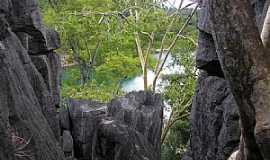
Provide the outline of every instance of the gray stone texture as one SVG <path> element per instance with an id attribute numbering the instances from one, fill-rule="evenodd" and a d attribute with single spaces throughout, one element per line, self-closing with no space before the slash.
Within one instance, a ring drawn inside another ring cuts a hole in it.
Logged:
<path id="1" fill-rule="evenodd" d="M 81 160 L 86 160 L 90 159 L 95 160 L 140 160 L 144 159 L 153 160 L 160 160 L 160 139 L 162 126 L 163 110 L 164 105 L 160 96 L 149 92 L 135 92 L 128 94 L 124 97 L 117 98 L 106 104 L 88 100 L 68 100 L 67 103 L 66 108 L 62 108 L 60 112 L 60 121 L 62 133 L 67 130 L 71 132 L 73 139 L 75 157 Z"/>
<path id="2" fill-rule="evenodd" d="M 240 142 L 240 126 L 238 108 L 235 101 L 229 86 L 228 82 L 224 79 L 224 75 L 216 53 L 216 49 L 212 35 L 212 31 L 209 10 L 209 0 L 199 0 L 200 7 L 198 21 L 199 36 L 198 39 L 198 46 L 196 60 L 197 67 L 201 70 L 197 83 L 194 97 L 192 107 L 190 120 L 191 124 L 191 129 L 190 142 L 186 153 L 182 159 L 185 160 L 227 160 L 232 153 L 237 150 Z M 263 11 L 265 0 L 252 0 L 251 2 L 255 10 L 257 22 L 259 29 L 264 15 Z"/>
<path id="3" fill-rule="evenodd" d="M 43 72 L 38 68 L 39 64 L 35 65 L 30 57 L 29 48 L 36 47 L 41 50 L 37 52 L 48 59 L 47 67 L 48 73 L 55 74 L 50 77 L 57 77 L 59 68 L 55 63 L 56 55 L 50 55 L 48 51 L 53 52 L 54 49 L 58 48 L 60 43 L 56 33 L 45 28 L 42 23 L 38 6 L 36 0 L 0 0 L 0 72 L 2 76 L 0 76 L 0 136 L 0 160 L 18 158 L 16 152 L 29 153 L 32 159 L 41 160 L 64 160 L 64 155 L 58 142 L 60 131 L 58 119 L 57 120 L 56 104 L 59 104 L 59 98 L 53 96 L 59 93 L 59 80 L 55 78 L 46 79 Z M 16 138 L 21 138 L 30 143 L 18 151 Z M 29 42 L 30 37 L 38 40 L 40 46 L 44 46 L 44 48 L 36 46 L 31 46 Z M 49 89 L 47 84 L 51 84 Z"/>

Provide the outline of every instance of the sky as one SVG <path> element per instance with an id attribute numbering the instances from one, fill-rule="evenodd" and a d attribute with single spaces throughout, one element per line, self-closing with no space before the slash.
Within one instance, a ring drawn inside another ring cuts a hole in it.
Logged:
<path id="1" fill-rule="evenodd" d="M 174 5 L 172 6 L 178 7 L 181 1 L 182 0 L 168 0 L 168 2 L 166 2 L 168 6 Z M 183 5 L 183 7 L 193 2 L 189 0 L 184 0 Z M 193 7 L 195 6 L 194 4 Z"/>

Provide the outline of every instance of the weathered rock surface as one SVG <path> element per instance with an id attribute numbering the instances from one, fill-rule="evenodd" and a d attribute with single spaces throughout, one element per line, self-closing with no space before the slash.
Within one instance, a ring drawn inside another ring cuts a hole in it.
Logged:
<path id="1" fill-rule="evenodd" d="M 204 69 L 208 64 L 209 63 L 216 61 L 219 63 L 214 44 L 214 41 L 211 34 L 207 33 L 203 31 L 201 31 L 199 32 L 198 41 L 198 46 L 196 60 L 196 66 L 200 69 Z M 209 69 L 205 69 L 205 70 L 210 70 L 210 67 Z"/>
<path id="2" fill-rule="evenodd" d="M 104 120 L 98 125 L 97 138 L 93 146 L 94 150 L 92 160 L 149 160 L 159 160 L 160 158 L 158 151 L 156 151 L 154 146 L 148 141 L 146 137 L 139 132 L 133 128 L 119 122 L 115 120 Z"/>
<path id="3" fill-rule="evenodd" d="M 221 67 L 219 63 L 218 58 L 216 52 L 214 41 L 212 35 L 204 31 L 200 30 L 199 32 L 198 41 L 198 46 L 196 58 L 196 65 L 198 69 L 204 70 L 210 75 L 222 77 L 224 77 Z"/>
<path id="4" fill-rule="evenodd" d="M 95 142 L 94 136 L 97 129 L 97 125 L 100 123 L 101 119 L 105 117 L 107 112 L 107 106 L 104 104 L 97 102 L 93 101 L 81 100 L 69 100 L 68 103 L 68 112 L 65 112 L 70 116 L 68 117 L 70 124 L 70 130 L 72 134 L 74 142 L 74 149 L 75 157 L 78 158 L 86 158 L 86 159 L 92 156 L 92 145 L 94 140 Z"/>
<path id="5" fill-rule="evenodd" d="M 48 51 L 53 52 L 59 45 L 59 39 L 55 32 L 44 29 L 37 4 L 36 0 L 0 0 L 0 74 L 1 72 L 0 81 L 0 141 L 1 145 L 0 150 L 0 159 L 12 159 L 22 154 L 29 158 L 39 160 L 60 160 L 64 159 L 64 155 L 57 140 L 60 134 L 59 122 L 57 118 L 56 105 L 59 104 L 59 97 L 53 98 L 59 91 L 59 82 L 56 78 L 46 79 L 38 69 L 39 64 L 35 65 L 30 58 L 29 48 L 34 47 L 40 49 L 39 54 L 43 54 L 49 58 L 47 67 L 48 73 L 53 73 L 52 77 L 59 73 L 55 63 L 54 55 L 49 55 Z M 40 46 L 44 46 L 44 48 L 37 46 L 33 46 L 29 42 L 29 38 L 33 38 L 37 40 Z M 22 139 L 26 146 L 23 147 Z M 51 84 L 49 88 L 46 83 Z"/>
<path id="6" fill-rule="evenodd" d="M 182 159 L 185 160 L 227 160 L 229 157 L 238 147 L 240 139 L 240 134 L 239 117 L 236 102 L 235 102 L 231 92 L 229 86 L 224 78 L 224 76 L 217 54 L 213 38 L 211 33 L 212 29 L 210 23 L 208 0 L 203 0 L 199 2 L 201 8 L 199 12 L 198 29 L 199 27 L 198 47 L 196 59 L 197 67 L 202 70 L 198 79 L 192 106 L 190 121 L 191 123 L 191 133 L 189 146 L 186 153 Z"/>
<path id="7" fill-rule="evenodd" d="M 212 35 L 208 33 L 204 30 L 200 30 L 199 35 L 199 44 L 196 61 L 198 68 L 202 70 L 198 80 L 193 101 L 190 120 L 191 122 L 191 131 L 190 142 L 188 150 L 182 160 L 225 160 L 238 148 L 240 139 L 240 132 L 238 108 L 230 90 L 230 87 L 224 77 L 217 55 Z"/>
<path id="8" fill-rule="evenodd" d="M 210 16 L 209 12 L 208 3 L 209 0 L 198 0 L 199 6 L 200 8 L 198 14 L 198 25 L 197 25 L 199 29 L 209 34 L 211 34 L 212 31 L 210 21 Z"/>
<path id="9" fill-rule="evenodd" d="M 74 142 L 74 149 L 75 157 L 82 160 L 90 159 L 95 160 L 139 160 L 143 159 L 156 160 L 160 160 L 160 138 L 162 125 L 163 103 L 159 95 L 154 95 L 149 92 L 135 92 L 129 94 L 124 97 L 114 99 L 109 104 L 104 104 L 92 101 L 80 100 L 68 100 L 66 109 L 62 109 L 60 113 L 60 118 L 62 133 L 67 130 L 71 132 Z"/>
<path id="10" fill-rule="evenodd" d="M 0 59 L 1 65 L 0 70 L 1 74 L 4 79 L 1 79 L 1 93 L 2 95 L 0 101 L 6 104 L 2 108 L 8 107 L 9 113 L 9 124 L 11 128 L 16 131 L 19 136 L 25 139 L 31 139 L 29 146 L 31 148 L 31 152 L 36 159 L 45 160 L 58 160 L 63 159 L 63 155 L 61 150 L 50 127 L 48 122 L 42 112 L 43 111 L 35 92 L 33 87 L 22 62 L 19 56 L 26 53 L 19 40 L 13 32 L 9 31 L 8 36 L 0 41 L 3 47 L 0 51 Z M 29 70 L 34 73 L 36 70 Z"/>
<path id="11" fill-rule="evenodd" d="M 182 159 L 185 160 L 227 160 L 233 152 L 238 149 L 240 141 L 240 129 L 238 108 L 231 91 L 228 82 L 224 79 L 224 75 L 216 52 L 216 48 L 212 34 L 212 26 L 210 21 L 209 0 L 200 0 L 199 3 L 201 8 L 199 12 L 198 22 L 199 34 L 198 47 L 196 59 L 197 67 L 202 70 L 198 79 L 193 102 L 190 120 L 191 122 L 191 130 L 190 143 L 186 153 Z M 257 25 L 258 23 L 259 28 L 264 15 L 263 11 L 265 0 L 250 0 L 256 13 Z"/>
<path id="12" fill-rule="evenodd" d="M 147 92 L 135 92 L 132 94 L 128 94 L 127 96 L 117 99 L 112 100 L 108 105 L 109 116 L 114 117 L 114 119 L 120 121 L 135 130 L 136 130 L 145 136 L 159 154 L 160 152 L 160 142 L 163 112 L 163 103 L 160 96 L 156 95 L 152 95 L 151 93 Z"/>
<path id="13" fill-rule="evenodd" d="M 73 158 L 74 156 L 74 143 L 73 143 L 74 141 L 72 136 L 70 132 L 71 131 L 65 130 L 64 130 L 62 134 L 62 148 L 64 152 L 65 156 L 65 157 L 69 158 Z"/>
<path id="14" fill-rule="evenodd" d="M 213 76 L 209 76 L 204 73 L 200 77 L 197 83 L 196 93 L 193 100 L 193 104 L 191 114 L 191 131 L 190 148 L 192 152 L 190 156 L 195 160 L 224 160 L 228 158 L 231 154 L 231 153 L 237 149 L 239 142 L 240 135 L 239 118 L 237 107 L 231 92 L 227 83 L 223 78 Z"/>
<path id="15" fill-rule="evenodd" d="M 39 28 L 40 32 L 42 39 L 34 37 L 29 37 L 29 54 L 34 55 L 41 54 L 45 54 L 59 48 L 60 46 L 60 41 L 58 33 L 50 29 L 44 27 L 40 27 L 42 28 Z M 45 45 L 44 43 L 45 41 Z"/>
<path id="16" fill-rule="evenodd" d="M 0 136 L 1 134 L 0 139 L 0 159 L 7 160 L 14 160 L 15 158 L 14 153 L 14 149 L 12 143 L 12 138 L 11 134 L 8 133 L 9 129 L 9 111 L 7 107 L 6 108 L 7 102 L 8 101 L 4 98 L 8 98 L 4 94 L 0 92 L 0 97 L 2 97 L 0 103 Z M 5 80 L 4 76 L 0 76 L 0 81 Z M 1 87 L 0 88 L 1 89 L 5 89 L 7 88 Z M 1 74 L 2 74 L 1 70 L 0 73 Z M 7 101 L 4 101 L 5 100 Z"/>
<path id="17" fill-rule="evenodd" d="M 60 58 L 57 54 L 53 52 L 49 52 L 48 55 L 40 55 L 36 56 L 36 55 L 31 56 L 31 59 L 37 70 L 38 70 L 42 77 L 47 87 L 47 89 L 50 93 L 52 104 L 57 107 L 59 107 L 60 103 L 60 77 L 61 69 Z"/>

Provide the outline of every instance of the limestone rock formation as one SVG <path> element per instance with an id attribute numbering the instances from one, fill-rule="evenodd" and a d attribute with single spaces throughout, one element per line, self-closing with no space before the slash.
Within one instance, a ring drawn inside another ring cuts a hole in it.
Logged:
<path id="1" fill-rule="evenodd" d="M 201 160 L 209 159 L 210 160 L 224 160 L 228 158 L 231 154 L 231 153 L 237 149 L 239 142 L 240 134 L 239 121 L 239 117 L 237 107 L 231 92 L 227 83 L 224 79 L 216 76 L 210 76 L 206 73 L 201 73 L 200 77 L 197 83 L 196 93 L 193 100 L 193 104 L 191 114 L 191 126 L 190 151 L 189 155 L 192 159 Z"/>
<path id="2" fill-rule="evenodd" d="M 198 25 L 199 30 L 198 47 L 196 59 L 197 67 L 202 70 L 198 79 L 192 106 L 190 121 L 191 121 L 191 130 L 190 143 L 187 151 L 182 160 L 226 160 L 238 147 L 240 140 L 240 133 L 238 109 L 229 87 L 228 83 L 225 79 L 217 56 L 214 41 L 211 32 L 212 28 L 211 28 L 209 15 L 208 0 L 204 0 L 200 2 L 200 7 Z"/>
<path id="3" fill-rule="evenodd" d="M 56 91 L 59 84 L 55 78 L 51 78 L 50 80 L 46 80 L 31 59 L 29 48 L 34 47 L 40 49 L 39 53 L 48 58 L 51 63 L 47 66 L 47 70 L 51 70 L 55 59 L 49 56 L 48 51 L 52 52 L 58 47 L 53 44 L 59 44 L 59 39 L 55 33 L 46 34 L 40 16 L 36 0 L 0 0 L 0 74 L 0 120 L 1 118 L 0 131 L 1 137 L 0 142 L 5 147 L 1 155 L 0 159 L 12 159 L 17 156 L 25 156 L 32 159 L 43 160 L 60 160 L 64 159 L 64 155 L 58 143 L 57 139 L 59 136 L 59 124 L 57 119 L 56 104 L 54 99 L 52 90 Z M 32 46 L 28 38 L 32 38 L 39 42 L 39 45 L 45 47 Z M 46 83 L 52 84 L 50 89 L 47 87 Z M 58 71 L 53 73 L 58 75 Z"/>
<path id="4" fill-rule="evenodd" d="M 154 148 L 157 153 L 160 154 L 160 139 L 161 135 L 163 111 L 162 110 L 163 102 L 161 101 L 161 97 L 147 92 L 134 92 L 133 94 L 129 94 L 124 97 L 112 100 L 108 105 L 109 116 L 114 117 L 115 120 L 120 121 L 130 127 L 140 132 L 143 136 L 147 138 Z"/>
<path id="5" fill-rule="evenodd" d="M 71 132 L 74 142 L 74 154 L 76 158 L 83 158 L 87 157 L 86 159 L 92 156 L 92 145 L 95 140 L 94 138 L 97 127 L 101 120 L 101 119 L 105 117 L 107 112 L 107 108 L 106 104 L 99 103 L 99 102 L 83 100 L 74 100 L 70 99 L 67 103 L 68 104 L 67 109 L 68 111 L 61 112 L 63 116 L 60 117 L 67 117 L 62 121 L 61 119 L 61 125 L 63 129 L 61 130 L 68 130 Z M 70 123 L 68 124 L 63 124 L 65 123 Z M 65 127 L 65 126 L 69 126 L 70 127 Z"/>
<path id="6" fill-rule="evenodd" d="M 149 92 L 134 92 L 123 97 L 114 99 L 109 104 L 104 104 L 93 101 L 81 100 L 68 100 L 66 108 L 61 110 L 60 117 L 62 132 L 69 131 L 72 135 L 74 146 L 74 156 L 80 160 L 88 159 L 97 160 L 140 160 L 144 159 L 155 160 L 160 160 L 160 140 L 164 105 L 159 95 L 155 95 Z M 65 138 L 62 138 L 65 145 Z"/>
<path id="7" fill-rule="evenodd" d="M 210 15 L 209 0 L 200 0 L 200 7 L 198 23 L 199 35 L 199 42 L 196 59 L 197 66 L 201 71 L 198 79 L 193 102 L 190 120 L 191 120 L 191 134 L 189 147 L 183 159 L 184 160 L 227 160 L 231 154 L 239 149 L 240 137 L 240 121 L 238 107 L 234 98 L 228 82 L 224 79 L 224 75 L 216 51 L 217 51 L 212 33 L 213 29 L 210 20 Z M 263 7 L 266 0 L 253 0 L 251 2 L 256 13 L 257 23 L 259 27 L 263 17 Z"/>
<path id="8" fill-rule="evenodd" d="M 123 124 L 116 120 L 108 119 L 110 120 L 104 120 L 99 124 L 95 144 L 93 145 L 94 149 L 92 160 L 145 160 L 160 160 L 160 156 L 158 152 L 152 144 L 148 140 L 145 136 L 133 128 L 127 125 Z M 155 138 L 159 139 L 158 137 Z"/>
<path id="9" fill-rule="evenodd" d="M 270 158 L 270 105 L 269 101 L 270 97 L 270 90 L 269 86 L 270 72 L 269 63 L 270 61 L 268 39 L 269 41 L 269 28 L 268 26 L 270 18 L 267 16 L 264 23 L 264 31 L 259 32 L 260 27 L 256 22 L 256 16 L 254 12 L 254 6 L 252 6 L 249 0 L 238 1 L 230 0 L 227 1 L 213 0 L 209 4 L 211 7 L 211 19 L 213 26 L 213 35 L 215 38 L 215 44 L 219 59 L 223 69 L 225 77 L 228 80 L 239 109 L 241 124 L 241 139 L 238 157 L 244 160 L 252 159 L 261 160 L 269 160 Z M 269 4 L 263 7 L 265 8 L 269 8 Z"/>

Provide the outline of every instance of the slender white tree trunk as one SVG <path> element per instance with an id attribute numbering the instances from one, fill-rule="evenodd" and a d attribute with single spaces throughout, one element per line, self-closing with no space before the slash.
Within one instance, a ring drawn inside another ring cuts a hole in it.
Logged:
<path id="1" fill-rule="evenodd" d="M 267 11 L 264 21 L 261 34 L 261 38 L 263 43 L 265 47 L 266 48 L 270 48 L 270 7 L 268 4 L 268 7 L 266 6 L 268 8 Z"/>

